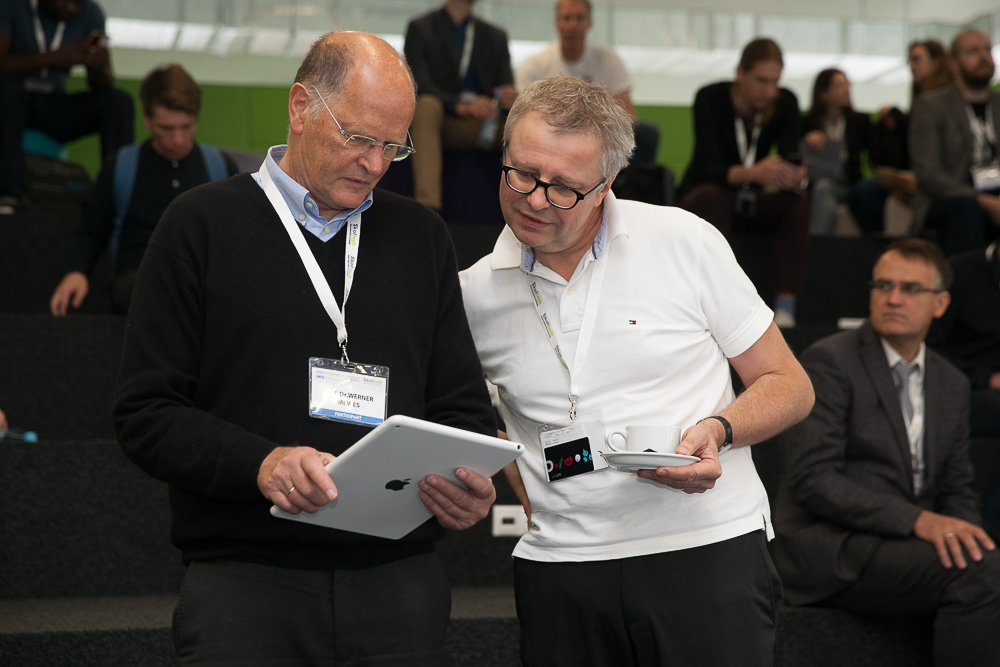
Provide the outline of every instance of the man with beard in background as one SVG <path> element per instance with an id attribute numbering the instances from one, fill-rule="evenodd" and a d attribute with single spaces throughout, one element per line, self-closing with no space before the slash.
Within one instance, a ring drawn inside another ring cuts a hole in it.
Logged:
<path id="1" fill-rule="evenodd" d="M 954 82 L 923 96 L 914 103 L 909 137 L 910 153 L 919 191 L 914 200 L 914 222 L 935 232 L 947 254 L 984 247 L 997 235 L 1000 224 L 1000 157 L 997 144 L 1000 127 L 997 117 L 1000 112 L 1000 95 L 990 88 L 994 67 L 989 36 L 978 30 L 967 30 L 957 36 L 951 46 L 951 68 Z"/>

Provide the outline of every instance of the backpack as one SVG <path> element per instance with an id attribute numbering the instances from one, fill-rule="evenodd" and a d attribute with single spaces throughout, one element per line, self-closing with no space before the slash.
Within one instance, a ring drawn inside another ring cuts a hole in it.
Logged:
<path id="1" fill-rule="evenodd" d="M 140 143 L 119 148 L 114 169 L 113 192 L 113 203 L 115 214 L 114 226 L 110 244 L 111 261 L 114 266 L 125 216 L 128 210 L 137 175 L 138 162 L 141 148 Z M 214 147 L 196 142 L 196 147 L 200 150 L 207 170 L 210 182 L 224 179 L 229 177 L 227 165 L 221 151 Z"/>

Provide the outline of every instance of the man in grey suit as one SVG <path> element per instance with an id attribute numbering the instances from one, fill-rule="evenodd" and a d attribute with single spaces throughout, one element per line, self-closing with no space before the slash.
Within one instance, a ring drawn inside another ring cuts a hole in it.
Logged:
<path id="1" fill-rule="evenodd" d="M 934 617 L 934 665 L 996 665 L 1000 656 L 1000 553 L 980 525 L 978 499 L 971 489 L 972 471 L 968 456 L 969 385 L 964 375 L 923 344 L 932 321 L 943 314 L 949 302 L 950 269 L 938 247 L 924 240 L 910 239 L 892 243 L 874 266 L 869 320 L 860 328 L 823 339 L 804 352 L 800 360 L 813 383 L 817 400 L 809 417 L 785 433 L 786 477 L 777 500 L 775 557 L 790 604 L 831 606 L 883 618 Z"/>
<path id="2" fill-rule="evenodd" d="M 937 231 L 948 254 L 985 247 L 1000 225 L 1000 150 L 996 137 L 1000 136 L 1000 95 L 990 88 L 994 67 L 989 36 L 978 30 L 968 30 L 959 34 L 952 43 L 950 65 L 954 82 L 918 98 L 913 106 L 909 135 L 910 155 L 919 190 L 914 201 L 914 219 L 917 224 Z"/>

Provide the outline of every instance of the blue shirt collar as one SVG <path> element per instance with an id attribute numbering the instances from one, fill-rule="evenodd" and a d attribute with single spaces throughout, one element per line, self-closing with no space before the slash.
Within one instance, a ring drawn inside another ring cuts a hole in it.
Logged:
<path id="1" fill-rule="evenodd" d="M 282 170 L 277 163 L 284 156 L 288 145 L 275 145 L 268 150 L 264 165 L 293 216 L 295 220 L 309 232 L 324 242 L 335 236 L 343 227 L 348 219 L 367 210 L 372 204 L 374 195 L 370 192 L 360 206 L 352 210 L 342 212 L 329 221 L 319 215 L 319 206 L 306 189 Z"/>

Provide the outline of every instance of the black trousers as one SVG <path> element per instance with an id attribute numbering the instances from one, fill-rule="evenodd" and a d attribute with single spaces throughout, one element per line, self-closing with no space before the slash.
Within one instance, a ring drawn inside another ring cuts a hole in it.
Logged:
<path id="1" fill-rule="evenodd" d="M 985 247 L 997 234 L 996 228 L 991 224 L 988 216 L 979 204 L 975 197 L 953 197 L 935 199 L 928 210 L 924 226 L 938 234 L 940 243 L 947 255 L 956 253 Z"/>
<path id="2" fill-rule="evenodd" d="M 615 667 L 668 665 L 672 667 L 768 667 L 774 660 L 776 616 L 782 597 L 781 584 L 768 553 L 762 530 L 712 545 L 633 558 L 599 561 L 546 563 L 515 558 L 515 593 L 521 629 L 521 655 L 523 664 L 529 667 L 583 665 Z"/>
<path id="3" fill-rule="evenodd" d="M 382 566 L 350 571 L 301 571 L 233 561 L 195 561 L 187 568 L 173 622 L 174 643 L 180 666 L 380 666 L 412 665 L 434 667 L 448 664 L 444 638 L 450 616 L 451 598 L 448 580 L 435 553 L 402 559 Z"/>
<path id="4" fill-rule="evenodd" d="M 134 136 L 134 105 L 131 97 L 123 91 L 116 89 L 67 95 L 62 93 L 44 94 L 26 92 L 23 87 L 23 79 L 18 77 L 0 77 L 0 196 L 20 197 L 23 192 L 23 164 L 22 141 L 25 128 L 38 130 L 63 143 L 95 133 L 100 134 L 103 163 L 120 147 L 132 143 Z"/>
<path id="5" fill-rule="evenodd" d="M 771 286 L 775 293 L 797 295 L 802 291 L 810 242 L 810 211 L 808 194 L 790 192 L 758 193 L 756 216 L 747 218 L 734 212 L 738 188 L 712 183 L 705 183 L 694 188 L 682 197 L 678 206 L 699 216 L 717 228 L 727 239 L 732 231 L 774 231 L 774 241 L 771 260 Z"/>
<path id="6" fill-rule="evenodd" d="M 955 567 L 944 569 L 932 545 L 915 537 L 903 539 L 884 539 L 879 546 L 859 579 L 846 589 L 822 601 L 817 605 L 838 607 L 858 614 L 890 619 L 934 617 L 934 663 L 936 667 L 996 667 L 1000 662 L 1000 551 L 984 552 L 984 559 L 978 563 L 970 561 L 965 571 Z"/>

